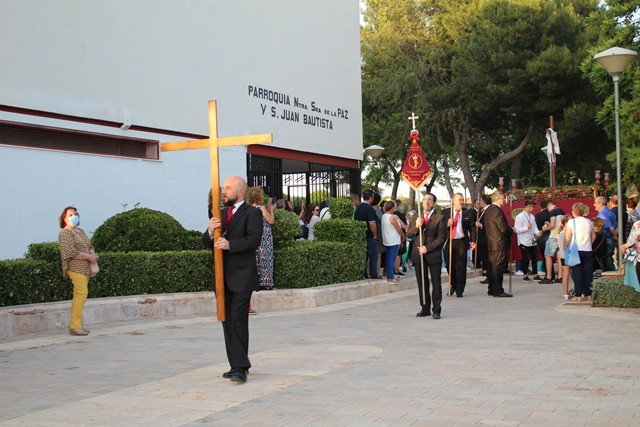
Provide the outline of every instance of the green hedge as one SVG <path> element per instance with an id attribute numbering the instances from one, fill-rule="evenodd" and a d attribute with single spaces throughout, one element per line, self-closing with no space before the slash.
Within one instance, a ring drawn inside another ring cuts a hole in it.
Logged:
<path id="1" fill-rule="evenodd" d="M 110 229 L 110 233 L 134 227 L 129 222 L 132 217 L 144 218 L 143 222 L 149 224 L 151 218 L 162 217 L 164 222 L 171 222 L 174 232 L 173 251 L 155 252 L 164 245 L 159 238 L 147 239 L 153 251 L 149 252 L 131 251 L 137 244 L 135 240 L 144 238 L 140 235 L 128 233 L 118 243 L 126 252 L 114 252 L 98 251 L 101 272 L 89 282 L 89 298 L 132 295 L 203 291 L 212 290 L 212 255 L 210 250 L 202 250 L 201 232 L 181 229 L 163 214 L 139 208 L 116 216 L 119 223 L 125 222 L 126 227 L 112 223 L 102 230 Z M 276 223 L 273 229 L 275 246 L 274 255 L 274 281 L 277 288 L 302 288 L 361 280 L 366 258 L 365 223 L 348 219 L 332 219 L 315 223 L 316 241 L 292 241 L 294 236 L 300 233 L 300 226 L 294 213 L 276 209 Z M 68 300 L 72 298 L 72 286 L 69 279 L 62 277 L 59 251 L 57 241 L 30 244 L 24 259 L 0 261 L 0 306 L 17 305 Z M 334 203 L 346 214 L 350 209 L 346 203 Z M 175 250 L 177 244 L 198 250 Z"/>
<path id="2" fill-rule="evenodd" d="M 211 251 L 206 249 L 197 251 L 163 252 L 101 253 L 99 261 L 101 272 L 89 282 L 89 298 L 131 295 L 202 291 L 212 290 L 212 267 L 213 259 Z M 62 277 L 59 253 L 55 262 L 49 262 L 30 258 L 4 261 L 0 261 L 0 306 L 6 306 L 68 300 L 72 298 L 72 286 L 70 280 Z"/>
<path id="3" fill-rule="evenodd" d="M 366 251 L 356 245 L 341 242 L 297 241 L 277 248 L 274 252 L 274 283 L 277 288 L 302 288 L 356 281 L 362 279 L 366 257 Z"/>
<path id="4" fill-rule="evenodd" d="M 314 229 L 314 233 L 316 241 L 332 242 L 341 242 L 353 244 L 361 248 L 366 252 L 366 236 L 367 224 L 363 221 L 357 221 L 350 219 L 332 219 L 316 222 Z"/>
<path id="5" fill-rule="evenodd" d="M 28 246 L 28 250 L 25 256 L 27 259 L 40 260 L 50 262 L 56 262 L 60 263 L 60 254 L 58 244 L 57 242 L 43 242 L 41 243 L 33 243 Z"/>
<path id="6" fill-rule="evenodd" d="M 198 250 L 202 248 L 201 243 L 195 240 L 196 232 L 187 230 L 175 219 L 166 213 L 146 208 L 135 208 L 112 216 L 96 229 L 91 240 L 97 253 L 106 252 L 164 251 L 183 250 Z"/>
<path id="7" fill-rule="evenodd" d="M 619 307 L 624 308 L 636 308 L 640 307 L 640 293 L 630 286 L 624 284 L 622 279 L 614 280 L 601 278 L 593 282 L 593 304 L 596 306 Z"/>
<path id="8" fill-rule="evenodd" d="M 60 261 L 55 263 L 31 259 L 14 259 L 0 262 L 0 306 L 18 305 L 47 302 L 72 299 L 72 290 L 70 284 L 62 278 Z"/>

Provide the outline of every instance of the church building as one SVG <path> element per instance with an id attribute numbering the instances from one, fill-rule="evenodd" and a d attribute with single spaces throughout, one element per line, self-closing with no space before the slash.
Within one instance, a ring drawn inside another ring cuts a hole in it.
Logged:
<path id="1" fill-rule="evenodd" d="M 272 197 L 306 197 L 316 191 L 327 191 L 333 198 L 360 191 L 360 163 L 362 151 L 359 0 L 197 0 L 193 1 L 149 0 L 96 2 L 79 0 L 36 1 L 4 0 L 0 17 L 0 195 L 4 208 L 0 212 L 0 259 L 21 258 L 30 243 L 58 240 L 58 216 L 67 204 L 78 207 L 82 228 L 90 235 L 111 215 L 140 206 L 172 214 L 186 229 L 203 230 L 207 224 L 207 197 L 211 184 L 209 149 L 161 152 L 160 143 L 209 138 L 208 102 L 216 99 L 218 137 L 272 133 L 272 144 L 220 147 L 220 180 L 235 174 L 246 178 L 250 186 L 261 186 Z"/>

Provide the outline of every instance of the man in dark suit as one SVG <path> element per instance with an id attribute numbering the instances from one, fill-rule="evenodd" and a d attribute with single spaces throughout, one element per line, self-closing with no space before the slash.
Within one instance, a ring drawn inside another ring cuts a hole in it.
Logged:
<path id="1" fill-rule="evenodd" d="M 249 369 L 251 365 L 248 358 L 249 336 L 248 318 L 251 293 L 259 289 L 259 279 L 256 261 L 256 250 L 259 246 L 262 238 L 263 221 L 261 211 L 243 202 L 248 185 L 242 177 L 230 177 L 223 183 L 222 196 L 225 207 L 222 212 L 223 221 L 219 218 L 211 217 L 208 228 L 203 234 L 202 239 L 205 246 L 223 250 L 225 313 L 223 327 L 227 357 L 231 368 L 229 372 L 224 373 L 223 377 L 242 383 L 246 382 Z M 222 227 L 222 236 L 214 244 L 213 239 L 214 229 Z"/>
<path id="2" fill-rule="evenodd" d="M 434 210 L 436 199 L 435 195 L 429 193 L 423 198 L 424 218 L 417 218 L 411 223 L 407 232 L 408 237 L 412 237 L 418 234 L 411 253 L 411 258 L 414 263 L 420 298 L 421 310 L 416 316 L 425 317 L 430 315 L 431 302 L 433 301 L 433 319 L 441 319 L 441 304 L 442 298 L 441 275 L 442 251 L 443 245 L 446 238 L 446 231 L 444 219 L 442 214 Z M 431 297 L 429 291 L 429 275 L 431 275 L 432 292 Z M 421 238 L 418 232 L 422 231 Z"/>
<path id="3" fill-rule="evenodd" d="M 445 223 L 448 228 L 447 241 L 444 246 L 445 256 L 445 260 L 449 273 L 451 286 L 447 295 L 455 295 L 459 298 L 463 297 L 463 293 L 466 285 L 467 265 L 467 249 L 475 250 L 475 237 L 476 229 L 469 210 L 463 207 L 463 195 L 460 193 L 455 193 L 453 199 L 452 209 L 447 209 L 443 211 Z"/>
<path id="4" fill-rule="evenodd" d="M 488 206 L 491 205 L 491 197 L 488 195 L 482 195 L 478 201 L 479 205 L 479 209 L 474 216 L 475 216 L 476 238 L 476 252 L 477 262 L 481 267 L 483 275 L 488 276 L 488 253 L 486 235 L 484 227 L 484 214 Z M 483 284 L 488 284 L 489 282 L 488 278 L 486 278 L 479 283 Z"/>
<path id="5" fill-rule="evenodd" d="M 513 233 L 513 229 L 509 226 L 501 207 L 505 202 L 505 197 L 503 193 L 496 191 L 491 195 L 492 204 L 487 207 L 483 216 L 488 248 L 489 267 L 488 271 L 489 285 L 489 294 L 495 297 L 512 297 L 512 295 L 505 292 L 503 286 L 503 273 L 508 271 L 508 261 L 507 252 L 511 245 L 511 237 Z"/>

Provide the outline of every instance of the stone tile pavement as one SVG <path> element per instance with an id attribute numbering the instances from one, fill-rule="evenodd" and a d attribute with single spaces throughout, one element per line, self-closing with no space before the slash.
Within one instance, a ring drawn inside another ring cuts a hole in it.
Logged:
<path id="1" fill-rule="evenodd" d="M 221 327 L 213 316 L 184 316 L 93 325 L 90 337 L 70 337 L 64 329 L 0 339 L 0 426 L 49 426 L 76 425 L 99 426 L 187 426 L 204 425 L 227 426 L 455 426 L 478 425 L 505 426 L 640 426 L 640 310 L 596 308 L 586 304 L 563 304 L 560 285 L 526 284 L 514 277 L 512 300 L 488 297 L 479 277 L 469 279 L 464 298 L 444 297 L 442 319 L 416 318 L 419 297 L 413 289 L 314 308 L 265 310 L 250 318 L 252 367 L 247 384 L 238 385 L 220 377 L 227 369 Z M 410 274 L 403 281 L 416 281 Z"/>

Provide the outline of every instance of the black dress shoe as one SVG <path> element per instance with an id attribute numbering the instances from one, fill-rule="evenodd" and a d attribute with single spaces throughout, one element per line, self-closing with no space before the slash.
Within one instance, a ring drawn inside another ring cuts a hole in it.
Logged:
<path id="1" fill-rule="evenodd" d="M 494 297 L 498 297 L 502 298 L 507 297 L 513 297 L 513 295 L 512 295 L 504 292 L 499 294 L 494 295 Z"/>
<path id="2" fill-rule="evenodd" d="M 436 313 L 435 313 L 432 315 L 433 319 L 441 319 L 441 318 L 440 314 Z"/>
<path id="3" fill-rule="evenodd" d="M 480 282 L 478 283 L 483 284 L 488 284 L 489 282 L 489 280 L 487 279 L 485 279 Z"/>
<path id="4" fill-rule="evenodd" d="M 463 298 L 463 295 L 461 294 L 455 296 L 458 298 Z"/>
<path id="5" fill-rule="evenodd" d="M 222 374 L 222 377 L 225 378 L 231 378 L 231 375 L 233 371 L 234 373 L 234 369 L 231 369 L 231 370 Z M 247 369 L 245 371 L 247 375 L 249 372 L 249 370 Z"/>
<path id="6" fill-rule="evenodd" d="M 416 317 L 426 317 L 430 315 L 430 312 L 426 310 L 421 310 L 420 312 L 416 314 Z"/>
<path id="7" fill-rule="evenodd" d="M 234 369 L 229 372 L 229 379 L 232 381 L 241 383 L 245 383 L 247 380 L 247 370 L 243 369 Z"/>

